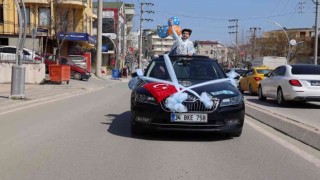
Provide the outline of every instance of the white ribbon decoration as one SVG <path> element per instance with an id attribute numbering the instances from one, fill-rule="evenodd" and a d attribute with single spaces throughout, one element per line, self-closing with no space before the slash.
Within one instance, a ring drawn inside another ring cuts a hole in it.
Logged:
<path id="1" fill-rule="evenodd" d="M 204 104 L 206 108 L 210 109 L 213 105 L 213 102 L 207 94 L 208 93 L 204 92 L 200 95 L 196 92 L 191 89 L 195 88 L 200 87 L 212 84 L 215 84 L 227 81 L 231 82 L 229 78 L 214 80 L 208 81 L 188 87 L 186 87 L 178 83 L 178 80 L 175 73 L 170 59 L 168 55 L 169 54 L 164 54 L 164 58 L 165 62 L 171 81 L 168 81 L 151 77 L 147 77 L 142 74 L 143 73 L 138 73 L 139 78 L 140 78 L 145 81 L 156 82 L 166 83 L 175 86 L 178 92 L 175 93 L 166 99 L 165 106 L 171 110 L 173 112 L 187 112 L 187 108 L 182 104 L 187 98 L 187 93 L 183 93 L 186 91 L 194 95 Z"/>

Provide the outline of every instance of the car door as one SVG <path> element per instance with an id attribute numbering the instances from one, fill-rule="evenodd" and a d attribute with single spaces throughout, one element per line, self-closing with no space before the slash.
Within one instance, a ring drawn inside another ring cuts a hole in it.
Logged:
<path id="1" fill-rule="evenodd" d="M 246 91 L 248 91 L 248 83 L 249 79 L 253 72 L 251 68 L 250 70 L 248 70 L 246 74 L 240 79 L 240 82 L 241 90 Z"/>

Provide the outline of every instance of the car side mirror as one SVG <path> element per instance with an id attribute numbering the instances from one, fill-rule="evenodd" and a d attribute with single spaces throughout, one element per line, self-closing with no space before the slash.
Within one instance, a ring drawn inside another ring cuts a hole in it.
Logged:
<path id="1" fill-rule="evenodd" d="M 135 72 L 131 74 L 132 79 L 133 77 L 137 77 L 138 76 L 137 72 Z"/>

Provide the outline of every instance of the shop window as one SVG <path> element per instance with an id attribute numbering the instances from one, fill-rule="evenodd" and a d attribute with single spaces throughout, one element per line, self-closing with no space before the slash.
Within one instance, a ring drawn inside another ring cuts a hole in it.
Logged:
<path id="1" fill-rule="evenodd" d="M 3 5 L 0 5 L 0 23 L 4 23 L 4 19 L 3 15 L 4 11 L 3 9 Z"/>

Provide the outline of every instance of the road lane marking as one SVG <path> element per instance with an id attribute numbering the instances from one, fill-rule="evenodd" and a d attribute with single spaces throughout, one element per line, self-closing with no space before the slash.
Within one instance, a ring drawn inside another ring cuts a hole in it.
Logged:
<path id="1" fill-rule="evenodd" d="M 5 112 L 0 112 L 0 116 L 1 115 L 9 113 L 20 110 L 25 109 L 36 106 L 40 105 L 57 101 L 64 99 L 65 99 L 89 93 L 97 91 L 106 88 L 104 87 L 99 87 L 101 88 L 92 89 L 85 91 L 81 91 L 75 94 L 73 94 L 67 95 L 72 92 L 67 93 L 63 96 L 54 98 L 50 100 L 47 99 L 51 98 L 55 96 L 53 96 L 35 100 L 34 103 L 27 104 L 26 106 L 14 108 L 13 106 L 14 109 L 3 111 Z M 19 106 L 19 104 L 15 104 L 18 106 Z"/>
<path id="2" fill-rule="evenodd" d="M 286 148 L 293 152 L 304 159 L 315 165 L 315 166 L 320 168 L 320 160 L 314 156 L 309 154 L 297 147 L 282 139 L 271 133 L 266 130 L 265 130 L 259 126 L 249 121 L 245 121 L 246 125 L 247 124 L 258 131 L 276 142 Z"/>

